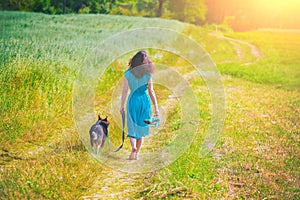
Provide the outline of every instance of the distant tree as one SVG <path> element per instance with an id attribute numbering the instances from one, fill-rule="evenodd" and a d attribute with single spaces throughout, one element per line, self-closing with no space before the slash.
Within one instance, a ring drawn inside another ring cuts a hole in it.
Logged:
<path id="1" fill-rule="evenodd" d="M 136 4 L 138 0 L 116 0 L 112 7 L 110 12 L 111 14 L 124 15 L 136 15 L 137 13 L 136 8 Z"/>
<path id="2" fill-rule="evenodd" d="M 142 12 L 147 16 L 151 16 L 162 17 L 163 15 L 164 5 L 168 0 L 137 0 L 136 5 L 137 11 L 141 13 Z"/>
<path id="3" fill-rule="evenodd" d="M 26 1 L 22 0 L 21 1 L 17 0 L 1 0 L 0 3 L 1 10 L 26 10 L 26 9 L 31 7 L 31 3 L 30 1 Z"/>
<path id="4" fill-rule="evenodd" d="M 100 8 L 99 13 L 105 14 L 109 14 L 110 12 L 110 1 L 108 0 L 99 0 L 99 2 Z"/>
<path id="5" fill-rule="evenodd" d="M 99 13 L 100 9 L 100 6 L 98 2 L 96 1 L 98 0 L 91 0 L 89 3 L 90 13 Z"/>
<path id="6" fill-rule="evenodd" d="M 196 24 L 201 24 L 205 21 L 206 17 L 207 7 L 205 3 L 205 0 L 195 0 L 193 1 L 187 1 L 190 2 L 186 4 L 184 8 L 184 21 Z"/>
<path id="7" fill-rule="evenodd" d="M 172 13 L 173 13 L 173 17 L 182 21 L 191 23 L 200 24 L 205 21 L 205 16 L 207 7 L 205 3 L 205 0 L 172 0 L 169 4 L 169 8 Z"/>
<path id="8" fill-rule="evenodd" d="M 163 7 L 165 0 L 158 0 L 158 8 L 156 14 L 157 17 L 162 17 L 163 13 Z"/>
<path id="9" fill-rule="evenodd" d="M 49 0 L 32 0 L 31 2 L 31 6 L 29 10 L 32 11 L 37 12 L 41 12 L 45 13 L 50 14 L 52 13 L 50 3 L 51 5 L 51 1 Z"/>
<path id="10" fill-rule="evenodd" d="M 224 0 L 220 1 L 221 0 L 206 0 L 207 8 L 206 18 L 207 22 L 212 23 L 221 23 L 223 22 L 225 18 L 225 14 L 227 6 L 226 7 L 227 3 L 228 0 Z"/>
<path id="11" fill-rule="evenodd" d="M 71 8 L 73 12 L 78 13 L 80 9 L 82 9 L 89 6 L 89 1 L 91 0 L 72 0 L 71 3 Z"/>
<path id="12" fill-rule="evenodd" d="M 109 3 L 109 10 L 111 11 L 114 5 L 115 7 L 116 4 L 116 0 L 111 0 Z"/>
<path id="13" fill-rule="evenodd" d="M 117 2 L 116 0 L 88 0 L 92 3 L 89 4 L 92 6 L 91 11 L 94 13 L 98 13 L 109 14 L 111 11 L 114 5 L 115 6 Z"/>
<path id="14" fill-rule="evenodd" d="M 137 0 L 136 5 L 136 6 L 138 12 L 143 14 L 145 16 L 149 16 L 151 17 L 156 15 L 157 5 L 157 0 Z"/>

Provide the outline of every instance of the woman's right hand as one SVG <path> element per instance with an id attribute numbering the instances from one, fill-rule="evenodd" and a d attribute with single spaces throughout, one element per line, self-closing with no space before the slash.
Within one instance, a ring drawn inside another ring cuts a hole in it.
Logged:
<path id="1" fill-rule="evenodd" d="M 157 109 L 155 109 L 155 114 L 154 112 L 155 116 L 159 116 L 159 110 Z"/>

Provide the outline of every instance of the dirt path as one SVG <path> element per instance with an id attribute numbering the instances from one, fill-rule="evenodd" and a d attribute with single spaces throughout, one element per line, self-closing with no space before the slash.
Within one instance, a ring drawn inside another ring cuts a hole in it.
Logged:
<path id="1" fill-rule="evenodd" d="M 223 36 L 221 37 L 232 42 L 235 44 L 242 44 L 248 46 L 250 48 L 251 52 L 252 55 L 259 59 L 263 57 L 263 55 L 256 46 L 250 43 L 244 41 L 231 38 L 229 37 Z"/>
<path id="2" fill-rule="evenodd" d="M 263 58 L 263 54 L 262 53 L 255 45 L 245 41 L 232 38 L 222 35 L 218 34 L 214 32 L 212 33 L 210 33 L 210 35 L 218 38 L 219 39 L 223 39 L 229 41 L 233 46 L 234 44 L 235 50 L 236 48 L 236 53 L 237 57 L 241 59 L 245 56 L 245 52 L 243 52 L 241 45 L 248 46 L 246 47 L 250 48 L 250 52 L 256 59 L 260 59 Z M 252 62 L 245 62 L 244 65 L 248 65 L 254 63 Z"/>
<path id="3" fill-rule="evenodd" d="M 85 196 L 81 197 L 85 200 L 106 199 L 128 199 L 130 198 L 130 194 L 132 194 L 137 191 L 136 184 L 141 180 L 139 179 L 143 176 L 140 174 L 130 174 L 110 169 L 106 169 L 107 171 L 105 178 L 101 179 L 99 179 L 95 182 L 93 190 L 97 190 L 97 192 L 89 196 Z"/>

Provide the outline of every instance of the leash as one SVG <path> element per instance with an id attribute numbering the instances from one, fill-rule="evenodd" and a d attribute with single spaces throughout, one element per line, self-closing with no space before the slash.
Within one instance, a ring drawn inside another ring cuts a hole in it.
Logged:
<path id="1" fill-rule="evenodd" d="M 121 150 L 123 146 L 125 139 L 125 130 L 124 132 L 125 126 L 125 111 L 123 111 L 122 114 L 122 144 L 115 150 L 113 151 L 116 152 L 117 152 Z M 108 137 L 108 145 L 109 149 L 111 149 L 110 146 L 110 142 L 108 133 L 108 129 L 106 129 L 106 134 L 107 132 L 106 136 Z"/>
<path id="2" fill-rule="evenodd" d="M 123 110 L 122 114 L 121 112 L 122 120 L 122 144 L 113 152 L 117 152 L 121 150 L 124 144 L 125 138 L 125 130 L 124 132 L 125 126 L 125 111 Z M 159 120 L 158 116 L 155 116 L 153 117 L 149 120 L 145 120 L 143 121 L 151 126 L 156 127 L 160 125 L 160 118 Z M 111 149 L 110 146 L 110 142 L 108 134 L 108 130 L 106 127 L 106 134 L 107 132 L 106 136 L 108 137 L 108 145 L 109 149 Z"/>

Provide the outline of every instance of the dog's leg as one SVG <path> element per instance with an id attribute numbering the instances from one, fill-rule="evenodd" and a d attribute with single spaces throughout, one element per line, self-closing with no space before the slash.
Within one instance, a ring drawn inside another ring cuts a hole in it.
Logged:
<path id="1" fill-rule="evenodd" d="M 95 145 L 95 140 L 96 142 L 98 137 L 96 132 L 94 131 L 92 131 L 91 136 L 91 142 L 92 150 L 96 152 L 97 148 L 97 142 Z"/>
<path id="2" fill-rule="evenodd" d="M 98 152 L 101 146 L 102 140 L 101 135 L 100 138 L 97 144 L 97 155 L 98 153 Z"/>
<path id="3" fill-rule="evenodd" d="M 102 137 L 101 148 L 103 148 L 106 138 L 107 138 L 105 134 L 104 133 Z"/>
<path id="4" fill-rule="evenodd" d="M 97 156 L 100 148 L 100 145 L 98 143 L 97 145 L 96 149 L 97 147 L 96 152 L 96 154 Z"/>
<path id="5" fill-rule="evenodd" d="M 100 134 L 98 135 L 99 139 L 98 142 L 99 140 L 98 146 L 99 144 L 99 148 L 100 146 L 102 149 L 103 145 L 104 140 L 103 142 L 104 138 L 104 134 L 105 136 L 102 125 L 100 128 Z"/>

